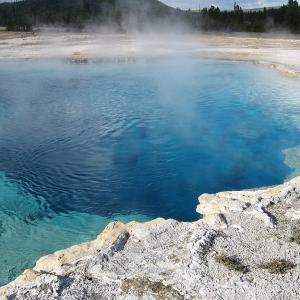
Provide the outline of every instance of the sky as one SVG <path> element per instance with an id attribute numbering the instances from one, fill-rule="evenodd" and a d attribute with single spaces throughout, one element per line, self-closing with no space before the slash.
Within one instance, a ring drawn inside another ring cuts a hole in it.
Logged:
<path id="1" fill-rule="evenodd" d="M 287 0 L 159 0 L 169 5 L 177 8 L 177 7 L 185 9 L 191 8 L 192 9 L 198 9 L 200 4 L 200 8 L 209 7 L 213 5 L 217 6 L 223 9 L 232 9 L 235 1 L 243 8 L 252 8 L 265 7 L 276 6 L 280 5 L 285 4 L 289 1 Z M 0 0 L 0 4 L 2 2 L 8 2 L 13 0 Z"/>
<path id="2" fill-rule="evenodd" d="M 212 5 L 214 5 L 224 9 L 233 8 L 233 7 L 235 0 L 162 0 L 162 2 L 174 7 L 178 7 L 186 9 L 190 8 L 194 9 L 198 9 L 199 7 L 199 3 L 201 8 L 205 7 L 209 7 Z M 236 0 L 236 2 L 244 8 L 254 8 L 263 7 L 276 6 L 281 5 L 287 3 L 287 0 Z"/>

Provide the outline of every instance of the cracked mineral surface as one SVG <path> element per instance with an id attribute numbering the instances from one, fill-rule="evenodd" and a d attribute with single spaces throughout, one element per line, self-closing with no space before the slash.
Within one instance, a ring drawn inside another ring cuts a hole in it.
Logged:
<path id="1" fill-rule="evenodd" d="M 299 271 L 300 267 L 300 176 L 279 186 L 257 190 L 232 192 L 223 192 L 212 195 L 205 194 L 199 197 L 200 203 L 196 210 L 204 216 L 197 222 L 186 223 L 173 220 L 158 219 L 145 223 L 132 222 L 127 224 L 118 222 L 112 223 L 93 241 L 72 247 L 41 258 L 33 269 L 27 270 L 14 281 L 0 289 L 1 299 L 157 299 L 300 299 Z"/>

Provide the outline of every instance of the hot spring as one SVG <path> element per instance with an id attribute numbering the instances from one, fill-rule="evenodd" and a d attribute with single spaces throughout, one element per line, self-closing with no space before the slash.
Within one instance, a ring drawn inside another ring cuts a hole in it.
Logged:
<path id="1" fill-rule="evenodd" d="M 298 173 L 300 165 L 300 133 L 300 86 L 298 80 L 287 78 L 270 70 L 248 64 L 210 62 L 187 58 L 129 64 L 67 65 L 60 63 L 27 62 L 1 63 L 0 69 L 0 286 L 13 279 L 25 268 L 31 267 L 39 257 L 52 252 L 93 238 L 111 221 L 148 220 L 156 217 L 173 218 L 186 221 L 196 220 L 200 217 L 196 213 L 197 198 L 201 193 L 244 189 L 276 184 Z"/>

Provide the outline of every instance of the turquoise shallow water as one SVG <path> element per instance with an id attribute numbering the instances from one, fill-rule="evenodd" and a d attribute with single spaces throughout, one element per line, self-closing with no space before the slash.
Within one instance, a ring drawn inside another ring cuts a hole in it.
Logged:
<path id="1" fill-rule="evenodd" d="M 59 249 L 65 248 L 71 245 L 93 239 L 108 223 L 115 219 L 126 222 L 131 220 L 144 221 L 148 219 L 144 216 L 136 214 L 127 216 L 117 215 L 113 218 L 90 214 L 73 212 L 67 214 L 61 213 L 58 214 L 53 212 L 43 197 L 36 197 L 24 190 L 21 185 L 6 178 L 2 173 L 0 179 L 0 237 L 1 265 L 0 276 L 2 285 L 13 279 L 19 274 L 21 270 L 32 266 L 35 261 L 44 254 L 53 252 Z"/>
<path id="2" fill-rule="evenodd" d="M 143 221 L 157 217 L 174 218 L 187 221 L 199 218 L 195 211 L 198 195 L 205 192 L 216 192 L 221 190 L 250 188 L 280 183 L 290 176 L 298 174 L 299 150 L 300 85 L 298 80 L 284 77 L 270 70 L 246 64 L 206 62 L 185 58 L 125 65 L 91 65 L 81 66 L 56 63 L 0 63 L 0 284 L 6 283 L 35 262 L 40 256 L 71 245 L 94 238 L 105 225 L 113 220 L 138 220 Z"/>

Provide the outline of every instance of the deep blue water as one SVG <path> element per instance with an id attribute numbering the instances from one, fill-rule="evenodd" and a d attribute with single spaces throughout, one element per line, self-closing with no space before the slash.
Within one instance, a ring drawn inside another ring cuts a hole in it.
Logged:
<path id="1" fill-rule="evenodd" d="M 295 161 L 287 149 L 296 148 L 300 143 L 299 125 L 300 107 L 300 86 L 298 80 L 287 78 L 261 67 L 246 64 L 206 62 L 181 58 L 181 59 L 126 65 L 88 65 L 84 66 L 40 63 L 0 63 L 0 266 L 0 285 L 13 278 L 24 268 L 32 265 L 37 258 L 52 251 L 92 238 L 111 220 L 145 220 L 156 217 L 174 218 L 180 220 L 195 220 L 200 217 L 196 213 L 197 198 L 201 193 L 250 188 L 280 183 L 292 174 L 298 167 L 286 162 Z"/>

